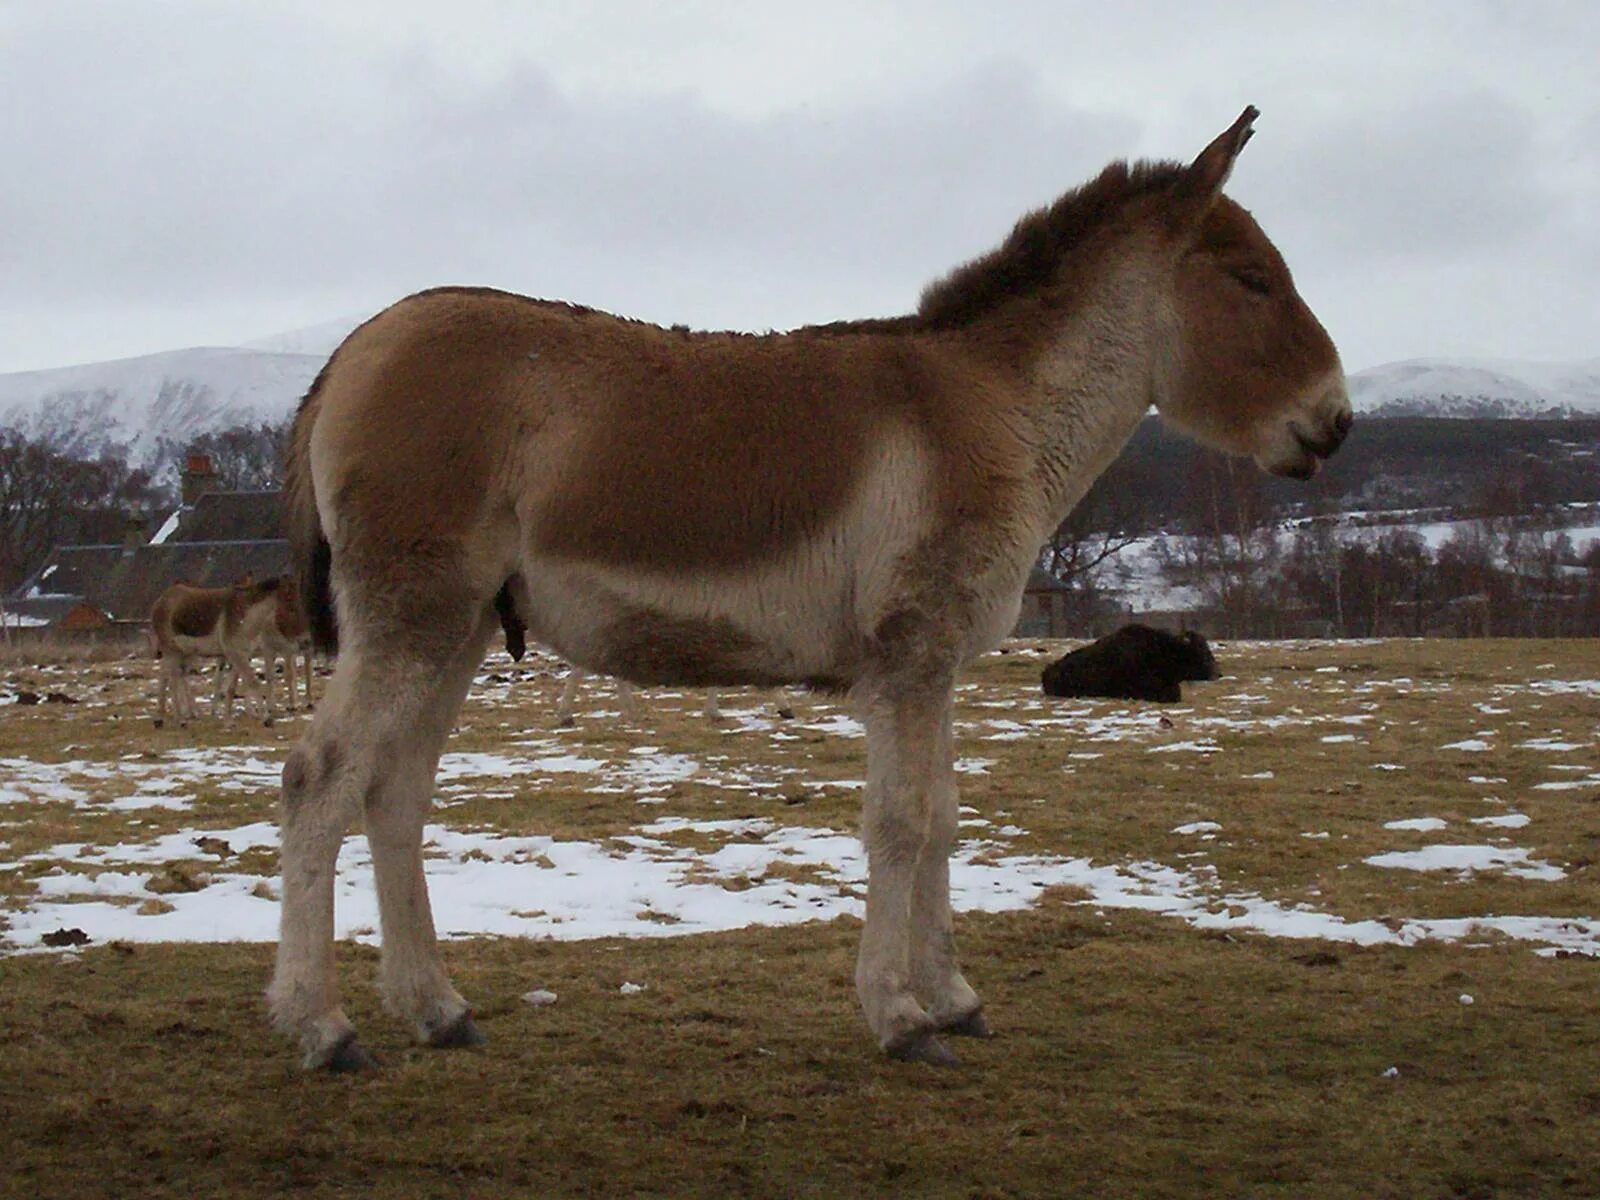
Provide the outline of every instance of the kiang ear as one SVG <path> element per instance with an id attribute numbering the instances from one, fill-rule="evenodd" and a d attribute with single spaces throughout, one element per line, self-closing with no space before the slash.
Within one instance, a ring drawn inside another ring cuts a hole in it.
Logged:
<path id="1" fill-rule="evenodd" d="M 1234 123 L 1207 146 L 1186 170 L 1176 189 L 1176 195 L 1186 216 L 1197 217 L 1207 211 L 1221 192 L 1231 172 L 1235 159 L 1253 134 L 1253 123 L 1260 112 L 1253 106 L 1247 106 Z"/>

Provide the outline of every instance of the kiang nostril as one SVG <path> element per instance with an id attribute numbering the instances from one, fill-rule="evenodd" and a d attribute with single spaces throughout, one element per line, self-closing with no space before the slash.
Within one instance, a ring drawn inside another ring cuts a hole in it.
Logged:
<path id="1" fill-rule="evenodd" d="M 1341 440 L 1346 436 L 1353 425 L 1353 414 L 1349 409 L 1340 412 L 1334 421 L 1334 428 L 1337 435 Z"/>

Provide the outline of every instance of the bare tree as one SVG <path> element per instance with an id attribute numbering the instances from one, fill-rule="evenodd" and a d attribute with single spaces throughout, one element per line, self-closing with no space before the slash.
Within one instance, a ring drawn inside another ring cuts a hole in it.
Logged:
<path id="1" fill-rule="evenodd" d="M 108 455 L 91 461 L 63 453 L 14 429 L 0 428 L 0 589 L 9 590 L 36 568 L 57 543 L 117 538 L 130 513 L 147 511 L 160 497 L 145 471 L 130 469 L 123 460 Z"/>
<path id="2" fill-rule="evenodd" d="M 1563 636 L 1569 633 L 1568 609 L 1576 606 L 1579 584 L 1575 576 L 1578 558 L 1570 536 L 1562 530 L 1541 528 L 1513 528 L 1503 539 L 1501 552 L 1514 601 L 1513 614 L 1520 632 L 1537 637 Z"/>
<path id="3" fill-rule="evenodd" d="M 242 425 L 202 434 L 182 444 L 163 441 L 158 458 L 172 464 L 168 469 L 175 471 L 189 453 L 202 453 L 209 457 L 221 489 L 233 491 L 272 490 L 281 487 L 283 453 L 290 422 L 286 421 L 276 424 Z"/>
<path id="4" fill-rule="evenodd" d="M 1106 485 L 1103 476 L 1058 526 L 1041 551 L 1040 566 L 1069 589 L 1065 596 L 1069 619 L 1088 633 L 1096 617 L 1108 606 L 1103 577 L 1120 552 L 1149 535 L 1153 528 L 1148 507 L 1137 504 L 1125 489 Z"/>
<path id="5" fill-rule="evenodd" d="M 1275 636 L 1281 628 L 1282 584 L 1278 568 L 1281 555 L 1275 510 L 1259 479 L 1223 455 L 1208 455 L 1196 460 L 1188 491 L 1189 504 L 1186 536 L 1157 540 L 1157 558 L 1170 582 L 1195 587 L 1204 606 L 1213 613 L 1217 629 L 1227 636 Z"/>

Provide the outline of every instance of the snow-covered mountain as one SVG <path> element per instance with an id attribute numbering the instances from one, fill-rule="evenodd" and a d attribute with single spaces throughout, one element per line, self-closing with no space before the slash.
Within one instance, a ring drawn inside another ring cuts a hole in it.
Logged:
<path id="1" fill-rule="evenodd" d="M 1356 411 L 1380 417 L 1401 416 L 1504 418 L 1563 417 L 1600 415 L 1600 362 L 1600 358 L 1564 363 L 1466 359 L 1412 359 L 1360 370 L 1349 377 L 1350 394 Z"/>
<path id="2" fill-rule="evenodd" d="M 275 423 L 290 415 L 333 349 L 364 315 L 288 332 L 235 347 L 198 347 L 92 364 L 0 375 L 0 423 L 47 437 L 59 447 L 83 456 L 122 448 L 135 463 L 152 467 L 197 435 L 242 424 Z"/>
<path id="3" fill-rule="evenodd" d="M 201 347 L 73 367 L 0 375 L 0 423 L 19 427 L 31 434 L 46 436 L 59 447 L 87 456 L 122 446 L 134 462 L 152 466 L 164 447 L 183 443 L 201 433 L 243 424 L 276 423 L 292 412 L 325 360 L 325 356 L 227 347 Z"/>

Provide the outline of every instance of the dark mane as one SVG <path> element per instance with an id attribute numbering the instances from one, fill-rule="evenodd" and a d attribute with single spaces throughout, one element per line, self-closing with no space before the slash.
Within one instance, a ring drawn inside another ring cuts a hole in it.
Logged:
<path id="1" fill-rule="evenodd" d="M 1127 162 L 1113 163 L 1087 184 L 1068 192 L 1048 206 L 1022 217 L 999 248 L 962 266 L 929 286 L 921 297 L 917 317 L 924 327 L 938 329 L 962 327 L 992 310 L 1007 299 L 1034 291 L 1049 281 L 1062 257 L 1134 199 L 1170 188 L 1186 170 L 1181 163 L 1140 161 L 1130 166 Z"/>
<path id="2" fill-rule="evenodd" d="M 792 332 L 798 335 L 825 337 L 839 336 L 844 337 L 863 334 L 896 334 L 914 332 L 921 327 L 920 318 L 914 314 L 893 317 L 849 319 L 798 328 Z"/>

